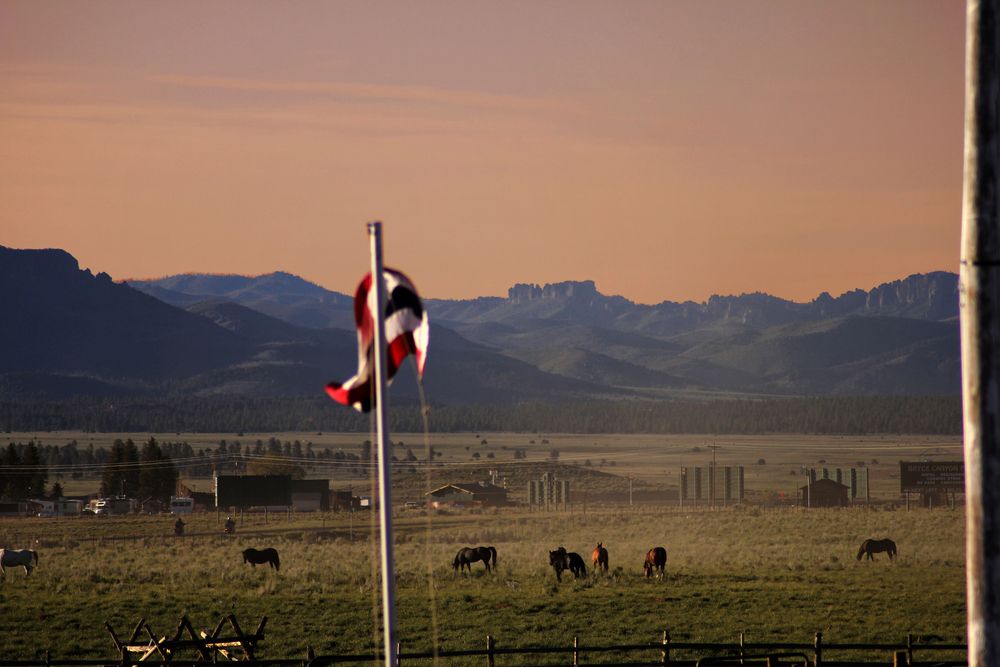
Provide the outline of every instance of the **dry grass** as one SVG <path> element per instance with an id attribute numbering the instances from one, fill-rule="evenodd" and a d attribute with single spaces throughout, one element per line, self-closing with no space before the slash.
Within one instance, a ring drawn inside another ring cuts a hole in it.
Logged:
<path id="1" fill-rule="evenodd" d="M 502 647 L 563 643 L 574 634 L 589 644 L 652 641 L 667 627 L 676 639 L 731 640 L 742 630 L 753 640 L 808 640 L 818 630 L 830 641 L 900 640 L 907 632 L 950 641 L 964 641 L 963 517 L 961 511 L 757 510 L 686 511 L 667 508 L 561 514 L 504 512 L 430 517 L 400 518 L 396 537 L 400 637 L 408 649 L 429 648 L 434 636 L 442 648 L 478 647 L 489 632 Z M 144 616 L 160 633 L 171 631 L 182 613 L 205 627 L 234 611 L 244 626 L 253 626 L 262 614 L 270 617 L 264 657 L 304 657 L 307 644 L 321 653 L 365 650 L 372 646 L 377 582 L 372 576 L 373 547 L 367 517 L 349 520 L 303 516 L 243 524 L 235 537 L 222 537 L 213 514 L 190 519 L 188 538 L 169 537 L 171 520 L 157 517 L 0 520 L 0 540 L 9 546 L 37 545 L 42 562 L 32 577 L 9 571 L 0 593 L 0 606 L 9 611 L 0 640 L 0 657 L 32 657 L 39 648 L 52 648 L 53 657 L 84 655 L 112 658 L 111 643 L 102 626 L 105 619 L 122 632 Z M 547 551 L 560 544 L 581 553 L 587 562 L 597 540 L 610 549 L 611 574 L 557 583 L 547 564 Z M 500 553 L 499 573 L 456 575 L 450 565 L 458 546 L 493 543 Z M 858 563 L 853 557 L 863 538 L 889 535 L 898 542 L 901 551 L 897 562 Z M 659 543 L 670 550 L 667 581 L 646 580 L 640 575 L 643 553 Z M 274 546 L 281 552 L 282 572 L 242 565 L 239 551 L 247 546 Z"/>

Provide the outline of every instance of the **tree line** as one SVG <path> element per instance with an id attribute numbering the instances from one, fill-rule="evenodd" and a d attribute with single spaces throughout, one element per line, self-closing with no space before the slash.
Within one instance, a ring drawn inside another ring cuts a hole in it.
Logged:
<path id="1" fill-rule="evenodd" d="M 338 464 L 343 471 L 362 477 L 368 477 L 372 443 L 368 440 L 359 443 L 357 452 L 334 450 L 330 447 L 315 447 L 310 441 L 290 440 L 283 441 L 274 437 L 249 441 L 222 439 L 214 446 L 195 448 L 185 441 L 160 442 L 152 437 L 139 448 L 132 439 L 115 439 L 110 448 L 97 448 L 91 443 L 82 448 L 75 439 L 63 445 L 47 445 L 34 439 L 26 443 L 10 442 L 0 458 L 0 500 L 17 501 L 32 498 L 63 498 L 62 481 L 67 477 L 75 479 L 100 477 L 100 496 L 124 495 L 142 500 L 151 498 L 165 502 L 175 493 L 180 471 L 191 477 L 241 473 L 267 475 L 285 474 L 302 479 L 311 465 Z M 406 461 L 417 460 L 408 449 Z M 46 491 L 50 477 L 55 479 L 50 491 Z"/>
<path id="2" fill-rule="evenodd" d="M 757 434 L 790 433 L 813 434 L 909 434 L 956 435 L 962 432 L 961 399 L 957 396 L 830 397 L 790 397 L 792 398 L 581 402 L 553 404 L 542 403 L 432 406 L 427 416 L 431 432 L 499 431 L 504 432 Z M 60 401 L 16 400 L 1 404 L 7 432 L 73 430 L 110 433 L 144 431 L 158 433 L 207 432 L 227 433 L 307 431 L 371 432 L 370 417 L 332 404 L 327 398 L 271 398 L 226 396 L 222 397 L 107 398 L 81 397 Z M 425 415 L 417 404 L 393 403 L 389 425 L 396 432 L 423 432 Z"/>

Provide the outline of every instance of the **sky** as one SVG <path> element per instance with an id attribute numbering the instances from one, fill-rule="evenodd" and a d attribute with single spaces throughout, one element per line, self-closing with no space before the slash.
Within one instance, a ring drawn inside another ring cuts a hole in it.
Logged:
<path id="1" fill-rule="evenodd" d="M 800 301 L 935 270 L 957 271 L 961 212 L 964 72 L 964 3 L 916 0 L 580 1 L 274 2 L 66 2 L 3 0 L 0 4 L 0 245 L 18 248 L 63 247 L 89 268 L 122 280 L 193 272 L 256 275 L 282 269 L 337 291 L 350 293 L 369 264 L 365 222 L 384 221 L 386 263 L 408 273 L 425 296 L 445 299 L 504 294 L 513 283 L 593 279 L 600 291 L 648 304 L 758 291 Z"/>

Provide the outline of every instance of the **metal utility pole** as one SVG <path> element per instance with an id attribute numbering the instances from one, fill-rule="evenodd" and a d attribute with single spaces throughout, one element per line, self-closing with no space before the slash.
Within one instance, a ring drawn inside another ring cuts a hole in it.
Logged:
<path id="1" fill-rule="evenodd" d="M 376 417 L 378 453 L 379 497 L 383 617 L 384 629 L 384 655 L 386 667 L 395 667 L 397 661 L 394 598 L 394 572 L 391 491 L 391 445 L 387 423 L 387 377 L 385 327 L 386 290 L 383 268 L 381 222 L 370 222 L 368 226 L 371 249 L 371 280 L 370 293 L 375 293 L 372 308 L 374 334 L 373 341 L 376 388 Z"/>
<path id="2" fill-rule="evenodd" d="M 1000 664 L 1000 377 L 1000 181 L 1000 77 L 997 72 L 1000 65 L 1000 0 L 967 0 L 964 189 L 959 293 L 962 353 L 966 508 L 966 545 L 968 656 L 970 667 L 984 667 Z"/>

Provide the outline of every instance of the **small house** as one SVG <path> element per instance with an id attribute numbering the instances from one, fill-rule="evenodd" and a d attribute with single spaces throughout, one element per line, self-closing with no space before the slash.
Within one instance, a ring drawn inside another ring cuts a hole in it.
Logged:
<path id="1" fill-rule="evenodd" d="M 806 507 L 846 507 L 849 503 L 849 487 L 833 480 L 823 478 L 799 488 L 799 505 Z"/>
<path id="2" fill-rule="evenodd" d="M 488 482 L 475 482 L 471 483 L 454 483 L 445 485 L 427 493 L 431 506 L 437 508 L 449 506 L 454 507 L 474 507 L 499 506 L 507 504 L 507 489 L 492 484 Z"/>

